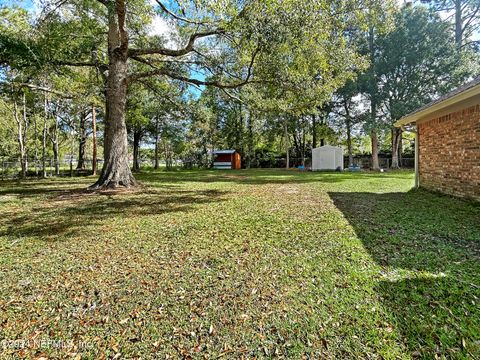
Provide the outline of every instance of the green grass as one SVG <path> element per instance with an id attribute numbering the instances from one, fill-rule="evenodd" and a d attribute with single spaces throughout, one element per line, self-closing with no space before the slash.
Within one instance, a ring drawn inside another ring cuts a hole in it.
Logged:
<path id="1" fill-rule="evenodd" d="M 22 182 L 0 182 L 0 358 L 65 357 L 90 358 L 136 358 L 373 358 L 480 358 L 480 205 L 412 189 L 413 176 L 410 172 L 374 173 L 305 173 L 274 170 L 246 171 L 207 171 L 147 172 L 137 175 L 145 187 L 132 192 L 87 194 L 82 191 L 94 178 L 58 179 Z M 4 340 L 31 340 L 18 349 Z M 60 340 L 56 347 L 39 340 Z"/>

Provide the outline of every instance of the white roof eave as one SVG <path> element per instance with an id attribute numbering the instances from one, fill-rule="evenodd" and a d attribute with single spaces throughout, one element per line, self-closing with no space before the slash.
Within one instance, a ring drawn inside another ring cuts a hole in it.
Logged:
<path id="1" fill-rule="evenodd" d="M 435 103 L 431 106 L 403 117 L 394 124 L 397 127 L 401 127 L 410 124 L 415 123 L 420 120 L 433 113 L 439 111 L 455 104 L 461 101 L 467 100 L 472 97 L 480 94 L 480 84 L 473 87 L 446 99 L 442 101 Z"/>

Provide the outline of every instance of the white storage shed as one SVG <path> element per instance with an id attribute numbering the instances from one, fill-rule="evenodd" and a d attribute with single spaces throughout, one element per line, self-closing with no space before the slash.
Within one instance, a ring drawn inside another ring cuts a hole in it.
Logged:
<path id="1" fill-rule="evenodd" d="M 312 171 L 325 170 L 338 170 L 336 169 L 344 170 L 343 162 L 343 148 L 327 145 L 312 149 Z"/>

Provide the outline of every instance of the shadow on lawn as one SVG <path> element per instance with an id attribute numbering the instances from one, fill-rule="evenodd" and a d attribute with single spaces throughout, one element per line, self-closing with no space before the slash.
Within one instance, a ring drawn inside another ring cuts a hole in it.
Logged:
<path id="1" fill-rule="evenodd" d="M 82 189 L 51 191 L 47 189 L 43 192 L 49 197 L 47 201 L 29 211 L 23 211 L 20 215 L 14 212 L 5 214 L 0 220 L 0 224 L 6 230 L 0 231 L 0 236 L 6 235 L 19 237 L 30 236 L 37 236 L 43 239 L 54 238 L 60 235 L 68 236 L 78 234 L 78 230 L 86 226 L 108 224 L 109 220 L 113 220 L 118 217 L 123 218 L 158 215 L 173 212 L 185 212 L 195 210 L 196 205 L 206 204 L 223 201 L 227 191 L 210 190 L 196 191 L 183 191 L 167 189 L 159 190 L 145 188 L 129 192 L 114 192 L 110 191 L 99 193 L 88 192 Z M 36 194 L 42 193 L 36 190 Z"/>
<path id="2" fill-rule="evenodd" d="M 372 257 L 382 268 L 382 275 L 376 289 L 391 315 L 395 330 L 401 335 L 402 341 L 413 357 L 432 358 L 436 356 L 451 358 L 476 358 L 480 356 L 480 205 L 418 190 L 405 193 L 328 193 L 336 206 L 345 216 Z"/>

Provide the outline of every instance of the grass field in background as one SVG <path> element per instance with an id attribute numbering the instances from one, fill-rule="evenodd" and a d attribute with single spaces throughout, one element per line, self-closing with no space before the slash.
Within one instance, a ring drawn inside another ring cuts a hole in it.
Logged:
<path id="1" fill-rule="evenodd" d="M 414 189 L 412 172 L 366 173 L 312 173 L 278 170 L 239 171 L 209 171 L 145 172 L 137 175 L 143 186 L 135 191 L 90 193 L 83 191 L 95 178 L 73 178 L 0 182 L 0 358 L 68 357 L 87 358 L 303 358 L 480 358 L 480 205 Z"/>

